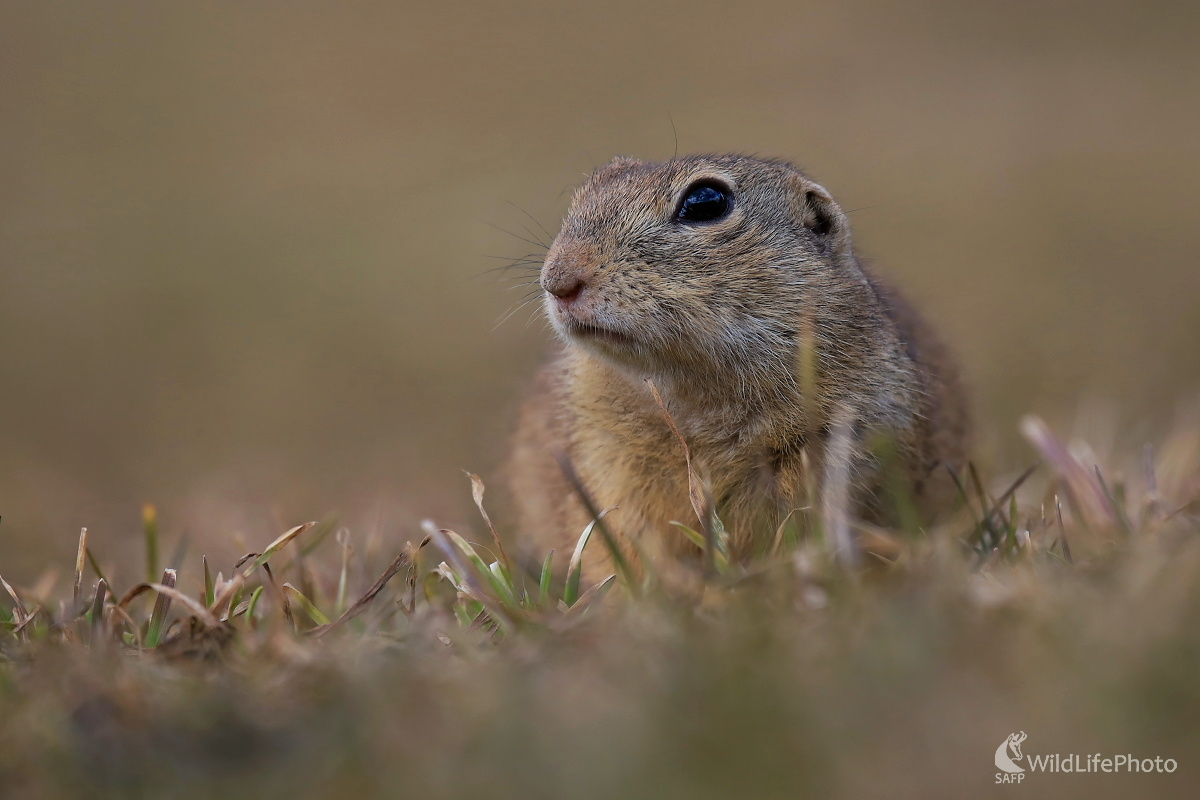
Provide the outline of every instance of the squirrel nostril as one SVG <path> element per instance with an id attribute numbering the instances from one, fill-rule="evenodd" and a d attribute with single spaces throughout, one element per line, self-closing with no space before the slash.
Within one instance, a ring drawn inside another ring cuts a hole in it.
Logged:
<path id="1" fill-rule="evenodd" d="M 585 282 L 580 279 L 574 279 L 548 288 L 549 293 L 555 296 L 562 305 L 569 305 L 577 300 L 585 287 Z"/>

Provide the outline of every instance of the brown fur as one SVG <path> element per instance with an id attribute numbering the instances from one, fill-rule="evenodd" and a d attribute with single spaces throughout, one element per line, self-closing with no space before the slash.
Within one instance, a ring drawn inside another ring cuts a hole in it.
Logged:
<path id="1" fill-rule="evenodd" d="M 620 158 L 599 169 L 579 189 L 541 270 L 547 314 L 565 342 L 551 356 L 521 414 L 510 463 L 510 480 L 522 535 L 537 545 L 568 552 L 588 519 L 555 460 L 565 454 L 600 507 L 620 506 L 608 519 L 616 534 L 655 557 L 696 551 L 670 521 L 695 525 L 682 450 L 645 383 L 653 379 L 707 479 L 736 556 L 747 557 L 821 472 L 831 425 L 841 416 L 852 421 L 856 445 L 850 466 L 854 509 L 863 518 L 884 522 L 887 514 L 879 465 L 868 443 L 883 437 L 890 441 L 912 493 L 926 511 L 945 501 L 945 465 L 960 467 L 965 457 L 967 429 L 965 406 L 955 367 L 948 353 L 910 307 L 864 268 L 853 253 L 848 220 L 826 191 L 786 163 L 736 156 L 690 156 L 656 164 Z M 685 191 L 699 179 L 716 180 L 731 188 L 735 205 L 727 218 L 689 226 L 672 219 Z M 567 313 L 552 294 L 579 283 L 584 287 Z"/>

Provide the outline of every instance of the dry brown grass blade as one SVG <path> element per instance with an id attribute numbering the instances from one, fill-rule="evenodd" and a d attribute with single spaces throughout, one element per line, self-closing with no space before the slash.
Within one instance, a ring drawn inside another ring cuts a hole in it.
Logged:
<path id="1" fill-rule="evenodd" d="M 89 565 L 98 578 L 105 580 L 107 582 L 107 577 L 101 569 L 97 560 L 90 548 L 86 548 L 86 557 Z"/>
<path id="2" fill-rule="evenodd" d="M 243 577 L 248 579 L 256 568 L 264 564 L 277 552 L 304 532 L 317 525 L 317 521 L 310 521 L 286 531 L 275 540 L 260 554 L 255 557 L 252 565 L 242 572 Z M 246 559 L 242 559 L 235 567 L 240 566 Z"/>
<path id="3" fill-rule="evenodd" d="M 504 568 L 511 574 L 511 565 L 499 536 L 484 506 L 483 502 L 485 487 L 483 481 L 477 474 L 467 472 L 467 474 L 471 482 L 473 499 L 488 528 L 497 549 L 497 556 Z"/>
<path id="4" fill-rule="evenodd" d="M 14 607 L 18 612 L 21 618 L 18 622 L 19 624 L 28 618 L 29 616 L 25 606 L 11 585 L 0 576 L 0 584 L 13 601 Z"/>
<path id="5" fill-rule="evenodd" d="M 127 609 L 134 599 L 151 590 L 152 584 L 144 582 L 136 585 L 127 590 L 116 603 L 116 606 L 122 609 Z"/>
<path id="6" fill-rule="evenodd" d="M 244 564 L 253 559 L 258 558 L 261 554 L 253 551 L 248 553 L 247 553 L 237 559 L 233 565 L 233 569 L 236 571 Z"/>
<path id="7" fill-rule="evenodd" d="M 235 562 L 231 579 L 222 586 L 209 610 L 212 615 L 219 615 L 243 587 L 245 583 L 253 574 L 255 569 L 260 566 L 266 566 L 267 561 L 277 552 L 306 531 L 319 524 L 315 521 L 311 521 L 290 529 L 273 541 L 262 553 L 252 552 L 243 556 Z M 268 568 L 267 571 L 268 577 L 272 586 L 282 601 L 285 608 L 285 614 L 291 615 L 286 598 L 274 583 Z M 253 560 L 252 564 L 244 570 L 238 571 L 247 562 Z"/>
<path id="8" fill-rule="evenodd" d="M 127 625 L 135 641 L 138 650 L 144 649 L 144 645 L 140 628 L 124 608 L 114 603 L 107 606 L 110 614 L 121 617 L 123 622 Z"/>
<path id="9" fill-rule="evenodd" d="M 23 632 L 26 627 L 30 624 L 41 610 L 43 606 L 37 605 L 26 616 L 23 622 L 22 622 L 13 629 L 12 634 L 21 636 L 22 640 L 26 640 L 26 636 Z"/>
<path id="10" fill-rule="evenodd" d="M 1165 520 L 1170 520 L 1180 515 L 1187 515 L 1200 513 L 1200 498 L 1195 498 L 1177 508 L 1166 516 Z"/>
<path id="11" fill-rule="evenodd" d="M 264 561 L 260 565 L 267 577 L 267 582 L 274 596 L 280 605 L 286 621 L 296 630 L 296 622 L 293 615 L 290 602 L 287 595 L 276 582 L 272 571 L 268 563 Z"/>
<path id="12" fill-rule="evenodd" d="M 406 611 L 401 603 L 401 608 L 409 617 L 415 612 L 417 599 L 417 572 L 416 561 L 418 552 L 429 543 L 430 537 L 425 537 L 419 545 L 414 546 L 411 541 L 406 543 L 404 551 L 408 557 L 410 565 L 407 578 L 409 589 L 409 603 Z"/>
<path id="13" fill-rule="evenodd" d="M 786 527 L 798 511 L 808 510 L 805 508 L 791 508 L 785 516 L 784 516 L 776 527 L 771 552 L 777 554 L 781 551 Z"/>
<path id="14" fill-rule="evenodd" d="M 646 383 L 656 403 L 662 412 L 669 428 L 680 444 L 684 454 L 689 486 L 689 498 L 699 524 L 703 527 L 712 527 L 706 524 L 707 512 L 706 514 L 705 494 L 702 484 L 693 466 L 690 449 L 686 441 L 667 408 L 661 394 L 652 380 L 646 379 Z M 713 544 L 709 542 L 710 550 Z"/>
<path id="15" fill-rule="evenodd" d="M 709 483 L 701 479 L 693 464 L 690 448 L 666 406 L 665 402 L 653 381 L 647 378 L 646 382 L 671 431 L 683 449 L 688 480 L 688 493 L 690 503 L 696 515 L 705 543 L 703 555 L 703 568 L 706 578 L 716 574 L 717 525 L 715 503 Z"/>
<path id="16" fill-rule="evenodd" d="M 241 573 L 235 573 L 232 579 L 224 584 L 214 600 L 209 610 L 215 616 L 219 616 L 224 609 L 236 595 L 239 590 L 243 587 L 246 579 Z"/>
<path id="17" fill-rule="evenodd" d="M 574 618 L 579 616 L 591 606 L 600 601 L 607 593 L 615 581 L 617 577 L 614 573 L 586 590 L 566 612 L 564 616 L 568 618 Z"/>
<path id="18" fill-rule="evenodd" d="M 218 619 L 193 598 L 171 586 L 160 584 L 145 584 L 148 589 L 179 603 L 185 607 L 191 615 L 209 627 L 215 627 L 220 624 Z"/>
<path id="19" fill-rule="evenodd" d="M 327 625 L 317 627 L 310 630 L 309 635 L 317 639 L 337 627 L 361 614 L 393 577 L 410 563 L 409 553 L 401 552 L 393 561 L 377 581 L 351 606 L 339 617 Z M 430 539 L 426 538 L 422 543 L 422 547 Z"/>
<path id="20" fill-rule="evenodd" d="M 809 430 L 815 430 L 818 426 L 819 409 L 816 402 L 817 394 L 817 347 L 813 315 L 806 311 L 800 315 L 795 366 L 805 424 Z"/>
<path id="21" fill-rule="evenodd" d="M 133 587 L 125 593 L 117 603 L 116 607 L 124 611 L 133 600 L 147 592 L 151 592 L 169 597 L 171 600 L 179 602 L 186 607 L 191 614 L 206 624 L 212 626 L 219 625 L 219 621 L 214 614 L 192 598 L 172 587 L 157 583 L 147 583 L 143 582 Z"/>
<path id="22" fill-rule="evenodd" d="M 108 592 L 108 585 L 105 579 L 100 579 L 97 584 L 96 590 L 91 607 L 91 624 L 93 629 L 99 628 L 103 625 L 104 607 Z"/>
<path id="23" fill-rule="evenodd" d="M 80 613 L 81 609 L 81 594 L 83 573 L 86 565 L 87 539 L 87 528 L 83 527 L 80 534 L 75 567 L 73 587 L 73 599 L 72 614 Z"/>
<path id="24" fill-rule="evenodd" d="M 1095 528 L 1117 525 L 1105 491 L 1096 478 L 1070 451 L 1066 445 L 1055 436 L 1045 422 L 1035 416 L 1026 416 L 1021 423 L 1021 430 L 1024 436 L 1062 478 L 1068 501 L 1087 526 Z"/>

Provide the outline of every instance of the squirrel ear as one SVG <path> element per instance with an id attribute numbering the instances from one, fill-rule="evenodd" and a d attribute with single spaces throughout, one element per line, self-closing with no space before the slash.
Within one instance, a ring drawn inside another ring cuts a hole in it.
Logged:
<path id="1" fill-rule="evenodd" d="M 800 214 L 801 224 L 811 232 L 822 249 L 828 252 L 834 252 L 844 247 L 849 239 L 849 225 L 843 213 L 827 191 L 821 186 L 805 179 L 800 186 L 801 195 Z"/>
<path id="2" fill-rule="evenodd" d="M 614 175 L 643 163 L 635 158 L 620 156 L 616 156 L 605 164 L 596 168 L 590 176 L 592 180 Z"/>
<path id="3" fill-rule="evenodd" d="M 617 171 L 641 164 L 642 163 L 639 159 L 631 157 L 618 155 L 614 157 L 606 164 L 598 170 L 604 172 L 613 171 Z"/>

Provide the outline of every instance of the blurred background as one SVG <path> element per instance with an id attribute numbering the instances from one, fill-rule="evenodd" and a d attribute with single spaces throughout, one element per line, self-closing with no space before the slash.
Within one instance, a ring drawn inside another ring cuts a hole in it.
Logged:
<path id="1" fill-rule="evenodd" d="M 0 575 L 31 581 L 52 558 L 67 566 L 81 525 L 90 528 L 94 550 L 114 556 L 137 545 L 141 504 L 156 504 L 166 536 L 188 535 L 224 556 L 267 541 L 290 524 L 331 514 L 400 542 L 417 536 L 418 519 L 474 520 L 463 468 L 494 476 L 521 392 L 546 344 L 547 332 L 531 307 L 496 325 L 523 295 L 514 278 L 487 271 L 534 249 L 520 240 L 555 230 L 574 183 L 615 154 L 664 159 L 676 151 L 744 151 L 790 158 L 829 188 L 851 215 L 859 250 L 922 305 L 961 354 L 974 390 L 984 461 L 1001 470 L 1032 461 L 1014 422 L 1031 411 L 1069 428 L 1098 418 L 1136 443 L 1194 407 L 1200 385 L 1200 5 L 1183 3 L 1007 2 L 714 3 L 693 2 L 505 3 L 4 4 L 0 31 Z"/>

